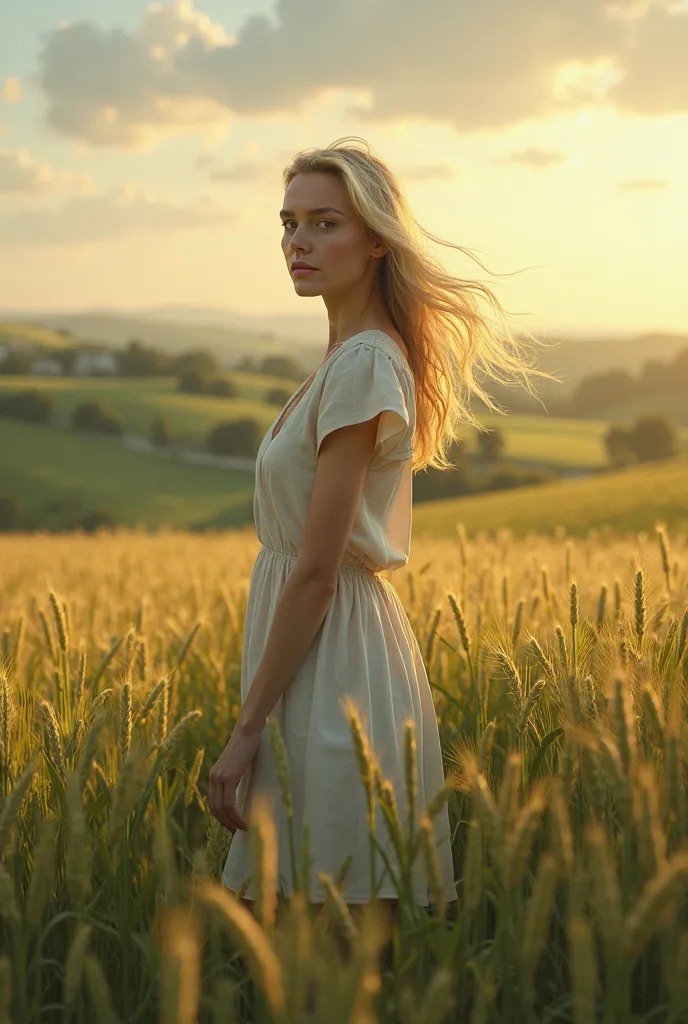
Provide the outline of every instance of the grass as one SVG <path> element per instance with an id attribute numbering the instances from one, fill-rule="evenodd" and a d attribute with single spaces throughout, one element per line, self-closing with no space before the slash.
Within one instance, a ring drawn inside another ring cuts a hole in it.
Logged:
<path id="1" fill-rule="evenodd" d="M 609 427 L 610 420 L 591 420 L 560 418 L 548 416 L 527 416 L 511 415 L 504 417 L 491 414 L 480 419 L 487 426 L 502 430 L 506 440 L 505 455 L 510 458 L 541 462 L 558 469 L 601 469 L 608 465 L 604 442 L 604 436 Z M 688 452 L 688 427 L 678 428 L 679 453 Z M 629 415 L 626 420 L 615 417 L 614 422 L 632 423 L 633 416 Z"/>
<path id="2" fill-rule="evenodd" d="M 91 378 L 85 379 L 0 376 L 0 389 L 36 387 L 47 390 L 52 396 L 55 408 L 60 416 L 68 417 L 77 404 L 89 398 L 98 398 L 107 403 L 124 426 L 140 433 L 147 434 L 154 416 L 161 414 L 168 416 L 174 438 L 178 443 L 200 445 L 209 429 L 221 420 L 247 417 L 254 418 L 266 429 L 277 413 L 277 407 L 266 405 L 265 397 L 269 390 L 278 386 L 291 393 L 299 386 L 296 382 L 254 374 L 231 373 L 242 393 L 239 399 L 226 399 L 178 393 L 176 378 L 125 379 Z M 486 426 L 499 428 L 506 440 L 505 459 L 538 463 L 562 470 L 574 469 L 589 470 L 604 468 L 607 462 L 603 439 L 608 426 L 607 421 L 556 418 L 548 416 L 486 416 L 481 417 Z M 688 453 L 688 426 L 679 429 L 679 449 Z M 466 427 L 463 435 L 470 450 L 476 449 L 476 431 Z"/>
<path id="3" fill-rule="evenodd" d="M 179 462 L 127 450 L 115 440 L 43 427 L 0 418 L 0 492 L 18 497 L 25 503 L 28 511 L 45 521 L 45 506 L 62 503 L 71 513 L 99 508 L 108 511 L 117 523 L 158 528 L 165 526 L 199 528 L 215 525 L 239 527 L 252 521 L 254 474 Z M 60 521 L 61 513 L 56 512 L 56 522 Z"/>
<path id="4" fill-rule="evenodd" d="M 2 658 L 0 674 L 0 1019 L 51 1024 L 132 1021 L 142 1024 L 284 1024 L 298 1020 L 310 996 L 315 1024 L 592 1024 L 680 1024 L 688 1013 L 688 829 L 686 704 L 688 696 L 688 543 L 664 530 L 623 540 L 469 539 L 461 528 L 449 542 L 416 541 L 413 562 L 392 576 L 417 641 L 434 700 L 448 786 L 425 798 L 414 823 L 396 810 L 419 799 L 415 729 L 399 724 L 405 781 L 389 791 L 355 706 L 347 711 L 352 747 L 374 814 L 368 817 L 370 846 L 388 855 L 399 882 L 399 905 L 391 943 L 384 947 L 373 907 L 354 919 L 346 904 L 346 851 L 337 877 L 322 876 L 330 895 L 317 918 L 303 897 L 309 873 L 305 831 L 294 823 L 296 895 L 288 899 L 277 876 L 274 821 L 264 808 L 250 815 L 258 896 L 255 918 L 220 885 L 230 837 L 207 812 L 208 775 L 230 736 L 238 712 L 247 587 L 258 544 L 245 535 L 123 532 L 100 536 L 0 537 Z M 434 882 L 432 820 L 447 807 L 459 904 L 449 913 Z M 285 809 L 289 777 L 282 732 L 274 718 L 269 737 Z M 409 873 L 415 866 L 429 879 L 431 908 L 416 907 L 406 896 Z"/>
<path id="5" fill-rule="evenodd" d="M 656 518 L 665 522 L 673 529 L 688 528 L 688 458 L 685 454 L 675 459 L 637 465 L 624 470 L 517 489 L 419 504 L 413 507 L 414 535 L 454 537 L 458 521 L 472 535 L 482 530 L 489 531 L 510 530 L 514 537 L 523 538 L 530 532 L 552 534 L 561 526 L 572 536 L 584 537 L 592 527 L 606 534 L 622 534 L 651 529 Z"/>
<path id="6" fill-rule="evenodd" d="M 248 417 L 254 419 L 267 429 L 279 409 L 265 402 L 265 396 L 273 387 L 281 387 L 292 393 L 294 382 L 252 374 L 230 374 L 240 387 L 241 397 L 234 399 L 179 393 L 176 377 L 126 379 L 94 378 L 63 378 L 53 379 L 28 376 L 0 376 L 0 390 L 7 388 L 17 389 L 34 388 L 45 390 L 52 396 L 55 410 L 60 417 L 68 418 L 75 407 L 87 399 L 97 399 L 106 403 L 125 428 L 148 436 L 153 419 L 160 414 L 167 415 L 175 443 L 201 446 L 209 430 L 218 422 Z"/>

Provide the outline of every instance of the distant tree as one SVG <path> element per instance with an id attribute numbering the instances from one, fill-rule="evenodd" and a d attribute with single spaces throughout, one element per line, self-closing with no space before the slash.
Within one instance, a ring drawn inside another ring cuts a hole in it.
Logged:
<path id="1" fill-rule="evenodd" d="M 14 530 L 21 526 L 24 520 L 26 512 L 25 507 L 21 501 L 12 495 L 0 495 L 0 530 Z"/>
<path id="2" fill-rule="evenodd" d="M 291 392 L 286 389 L 277 387 L 270 390 L 268 392 L 265 399 L 268 404 L 275 405 L 281 408 L 288 401 L 291 396 Z"/>
<path id="3" fill-rule="evenodd" d="M 42 389 L 34 388 L 17 392 L 11 391 L 0 393 L 0 416 L 44 424 L 51 418 L 53 407 L 53 401 L 50 393 Z"/>
<path id="4" fill-rule="evenodd" d="M 605 373 L 585 378 L 580 383 L 569 401 L 574 415 L 585 416 L 590 414 L 602 412 L 616 404 L 630 400 L 638 394 L 638 382 L 625 370 L 612 370 Z"/>
<path id="5" fill-rule="evenodd" d="M 130 339 L 127 348 L 120 354 L 120 367 L 119 372 L 121 377 L 141 377 L 166 375 L 172 372 L 173 362 L 171 357 L 151 347 L 147 347 L 137 339 Z"/>
<path id="6" fill-rule="evenodd" d="M 454 468 L 442 471 L 434 468 L 429 468 L 415 475 L 413 482 L 413 500 L 417 503 L 460 496 L 471 493 L 472 487 L 467 467 L 462 463 Z"/>
<path id="7" fill-rule="evenodd" d="M 74 409 L 71 418 L 72 425 L 75 430 L 96 432 L 114 436 L 122 435 L 123 429 L 113 414 L 103 403 L 93 400 L 87 400 Z"/>
<path id="8" fill-rule="evenodd" d="M 239 391 L 234 381 L 227 377 L 217 377 L 209 382 L 208 393 L 217 397 L 234 398 L 239 397 Z"/>
<path id="9" fill-rule="evenodd" d="M 65 327 L 59 327 L 56 329 L 56 333 L 62 336 L 67 337 L 71 337 L 72 333 L 70 329 Z"/>
<path id="10" fill-rule="evenodd" d="M 77 525 L 86 532 L 92 533 L 99 529 L 113 529 L 117 524 L 112 516 L 108 511 L 101 509 L 95 509 L 86 513 L 78 523 Z"/>
<path id="11" fill-rule="evenodd" d="M 477 434 L 477 444 L 480 455 L 484 460 L 492 462 L 500 458 L 505 447 L 504 437 L 498 428 L 493 428 Z"/>
<path id="12" fill-rule="evenodd" d="M 642 462 L 673 457 L 678 453 L 678 437 L 676 428 L 673 423 L 663 416 L 646 416 L 639 418 L 630 432 L 629 441 L 638 461 Z"/>
<path id="13" fill-rule="evenodd" d="M 182 374 L 178 379 L 178 391 L 193 394 L 206 394 L 209 383 L 209 380 L 196 371 L 189 371 Z"/>
<path id="14" fill-rule="evenodd" d="M 182 353 L 175 357 L 172 363 L 172 371 L 176 374 L 181 374 L 194 371 L 204 377 L 210 377 L 220 372 L 221 367 L 217 358 L 210 352 L 203 350 L 195 350 L 190 352 Z"/>
<path id="15" fill-rule="evenodd" d="M 34 357 L 32 353 L 12 350 L 5 356 L 0 365 L 0 373 L 8 375 L 24 375 L 30 373 Z"/>
<path id="16" fill-rule="evenodd" d="M 479 491 L 484 492 L 511 489 L 519 487 L 549 482 L 557 478 L 557 474 L 552 471 L 544 469 L 540 470 L 528 469 L 523 469 L 517 466 L 506 466 L 482 482 Z"/>
<path id="17" fill-rule="evenodd" d="M 169 447 L 172 443 L 172 435 L 167 415 L 159 414 L 152 422 L 150 432 L 151 442 L 158 447 Z"/>
<path id="18" fill-rule="evenodd" d="M 626 428 L 616 425 L 612 425 L 607 431 L 604 437 L 604 442 L 608 459 L 611 465 L 616 468 L 620 468 L 628 465 L 636 461 L 636 457 L 631 444 L 630 437 L 630 433 Z"/>
<path id="19" fill-rule="evenodd" d="M 266 356 L 261 361 L 259 367 L 259 372 L 264 375 L 283 377 L 296 380 L 304 380 L 307 375 L 297 361 L 290 357 L 286 356 Z"/>
<path id="20" fill-rule="evenodd" d="M 258 451 L 263 434 L 262 427 L 254 420 L 248 419 L 221 422 L 211 429 L 206 438 L 206 449 L 213 454 L 230 456 L 255 457 Z"/>

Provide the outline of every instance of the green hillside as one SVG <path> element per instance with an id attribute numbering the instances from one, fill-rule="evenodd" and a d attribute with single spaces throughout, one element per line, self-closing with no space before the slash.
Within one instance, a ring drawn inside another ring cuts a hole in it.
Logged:
<path id="1" fill-rule="evenodd" d="M 125 428 L 147 435 L 154 416 L 164 413 L 168 418 L 175 443 L 201 446 L 209 429 L 220 421 L 250 417 L 266 429 L 278 413 L 278 407 L 266 404 L 265 397 L 269 390 L 278 386 L 290 393 L 297 389 L 298 382 L 256 374 L 236 372 L 230 375 L 240 389 L 241 398 L 231 399 L 179 393 L 175 377 L 125 379 L 99 378 L 48 378 L 28 376 L 0 376 L 0 389 L 36 387 L 50 391 L 58 417 L 68 418 L 75 407 L 86 399 L 96 398 L 106 402 Z M 606 461 L 603 438 L 609 424 L 600 420 L 568 419 L 535 415 L 485 415 L 480 418 L 486 426 L 498 428 L 504 436 L 506 444 L 504 456 L 509 460 L 542 464 L 560 470 L 604 468 Z M 476 431 L 466 426 L 461 433 L 470 451 L 476 450 Z M 679 430 L 680 450 L 688 453 L 688 425 Z"/>
<path id="2" fill-rule="evenodd" d="M 167 415 L 175 443 L 201 445 L 209 429 L 220 421 L 247 417 L 255 419 L 266 429 L 279 411 L 278 407 L 266 404 L 265 396 L 272 388 L 280 387 L 291 393 L 298 387 L 297 383 L 256 374 L 234 373 L 230 375 L 238 385 L 242 397 L 234 399 L 189 394 L 177 392 L 177 379 L 173 377 L 124 379 L 100 378 L 47 378 L 28 376 L 0 376 L 0 389 L 40 388 L 49 391 L 58 417 L 68 418 L 75 407 L 87 399 L 98 399 L 107 404 L 125 428 L 147 435 L 153 419 L 160 414 Z"/>
<path id="3" fill-rule="evenodd" d="M 0 418 L 0 494 L 22 499 L 28 512 L 53 527 L 61 526 L 67 518 L 96 509 L 106 510 L 117 523 L 157 527 L 167 524 L 191 529 L 210 526 L 237 527 L 252 523 L 254 474 L 183 463 L 129 451 L 111 439 L 72 433 Z"/>
<path id="4" fill-rule="evenodd" d="M 665 521 L 670 528 L 688 529 L 688 456 L 684 454 L 677 459 L 645 464 L 625 470 L 519 489 L 414 505 L 413 514 L 414 535 L 454 536 L 457 523 L 461 521 L 469 534 L 509 528 L 516 537 L 524 537 L 530 531 L 552 535 L 558 525 L 564 526 L 570 536 L 585 536 L 591 527 L 617 534 L 652 529 L 656 520 Z"/>
<path id="5" fill-rule="evenodd" d="M 0 321 L 0 345 L 15 340 L 20 339 L 45 348 L 69 348 L 74 346 L 74 340 L 55 331 L 36 325 L 4 322 Z"/>
<path id="6" fill-rule="evenodd" d="M 511 460 L 540 463 L 558 470 L 583 469 L 604 469 L 608 463 L 603 439 L 609 425 L 607 421 L 539 416 L 482 414 L 480 420 L 484 426 L 499 429 L 505 440 L 504 457 Z M 462 434 L 470 450 L 475 450 L 477 432 L 471 428 L 463 428 Z M 688 453 L 688 427 L 678 429 L 680 451 Z"/>

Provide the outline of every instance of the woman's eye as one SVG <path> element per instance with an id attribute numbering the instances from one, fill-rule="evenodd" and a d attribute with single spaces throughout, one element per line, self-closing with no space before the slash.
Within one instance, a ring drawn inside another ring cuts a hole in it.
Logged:
<path id="1" fill-rule="evenodd" d="M 324 219 L 323 219 L 316 223 L 325 223 L 331 226 L 337 226 L 334 222 Z M 292 221 L 288 221 L 284 222 L 281 222 L 283 227 L 287 230 L 290 224 L 295 223 Z"/>

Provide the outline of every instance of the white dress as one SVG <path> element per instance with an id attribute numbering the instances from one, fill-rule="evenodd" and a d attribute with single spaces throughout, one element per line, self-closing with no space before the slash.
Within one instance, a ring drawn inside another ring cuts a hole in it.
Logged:
<path id="1" fill-rule="evenodd" d="M 412 504 L 412 443 L 415 426 L 415 387 L 411 368 L 393 339 L 378 330 L 366 330 L 345 341 L 320 367 L 273 440 L 271 434 L 284 409 L 272 423 L 257 453 L 254 505 L 255 528 L 262 545 L 253 568 L 247 602 L 242 659 L 241 697 L 244 702 L 261 659 L 278 599 L 298 553 L 309 506 L 320 443 L 335 428 L 368 420 L 381 412 L 377 442 L 331 604 L 309 651 L 271 713 L 278 718 L 289 760 L 294 809 L 294 831 L 297 866 L 303 818 L 310 822 L 311 902 L 322 902 L 326 896 L 317 875 L 322 870 L 335 877 L 348 853 L 354 856 L 342 895 L 350 905 L 370 900 L 370 859 L 366 794 L 360 778 L 349 725 L 339 702 L 345 694 L 354 699 L 384 776 L 392 783 L 403 824 L 406 817 L 404 774 L 404 730 L 408 718 L 415 723 L 418 760 L 418 800 L 415 819 L 445 782 L 436 713 L 419 646 L 395 588 L 378 573 L 405 565 L 410 555 Z M 260 791 L 271 800 L 278 838 L 278 885 L 287 896 L 293 891 L 286 813 L 281 797 L 267 728 L 263 729 L 259 751 L 238 789 L 238 807 L 249 821 L 253 797 Z M 223 873 L 223 884 L 236 893 L 251 870 L 250 833 L 239 830 L 233 835 Z M 450 844 L 447 806 L 435 820 L 435 839 L 445 901 L 457 900 Z M 419 853 L 413 877 L 415 903 L 428 906 L 428 883 L 423 858 Z M 398 896 L 379 855 L 376 859 L 376 894 L 380 899 Z M 394 866 L 396 862 L 381 809 L 377 807 L 376 834 Z M 256 898 L 252 883 L 244 898 Z"/>

